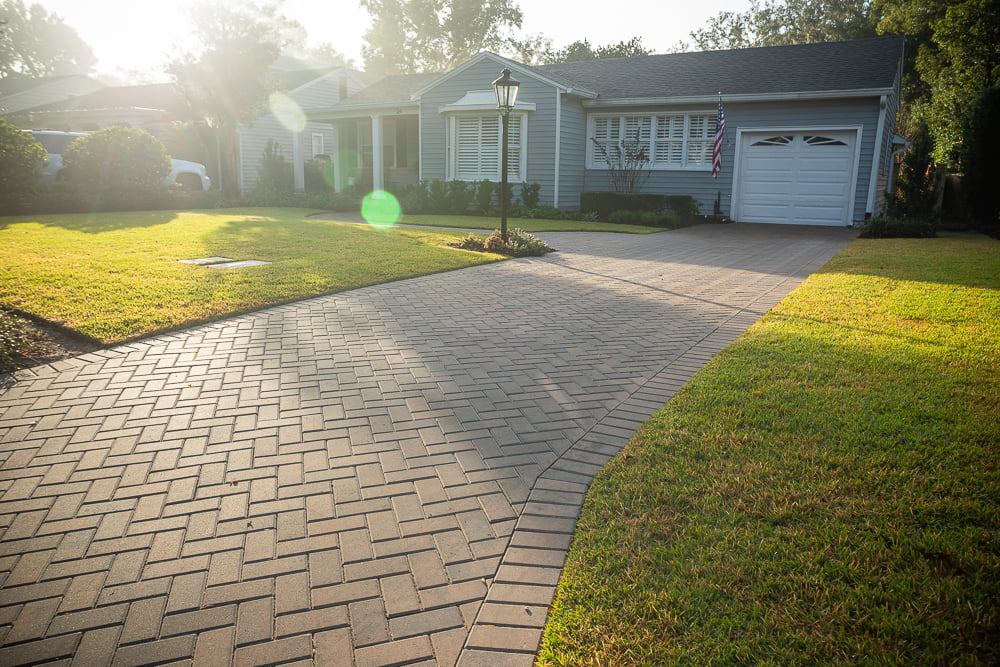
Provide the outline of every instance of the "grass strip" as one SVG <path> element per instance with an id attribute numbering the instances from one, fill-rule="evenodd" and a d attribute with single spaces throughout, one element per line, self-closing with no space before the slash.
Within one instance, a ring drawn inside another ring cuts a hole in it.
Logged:
<path id="1" fill-rule="evenodd" d="M 601 222 L 566 220 L 555 220 L 520 218 L 508 218 L 508 229 L 518 228 L 530 233 L 547 232 L 605 232 L 639 234 L 647 234 L 665 231 L 667 229 L 647 226 Z M 500 229 L 499 217 L 459 215 L 404 214 L 399 222 L 403 224 L 482 230 L 487 233 Z"/>
<path id="2" fill-rule="evenodd" d="M 760 664 L 767 665 L 860 664 L 1000 664 L 1000 267 L 1000 243 L 984 236 L 950 234 L 934 240 L 856 240 L 712 361 L 640 429 L 623 451 L 600 472 L 587 496 L 539 653 L 540 665 Z"/>
<path id="3" fill-rule="evenodd" d="M 0 303 L 65 326 L 104 343 L 113 343 L 305 298 L 495 261 L 499 255 L 460 251 L 446 245 L 465 236 L 460 232 L 406 228 L 379 230 L 368 226 L 306 218 L 310 211 L 278 208 L 198 211 L 167 211 L 0 217 Z M 269 265 L 226 270 L 183 264 L 179 260 L 209 257 L 269 261 Z"/>

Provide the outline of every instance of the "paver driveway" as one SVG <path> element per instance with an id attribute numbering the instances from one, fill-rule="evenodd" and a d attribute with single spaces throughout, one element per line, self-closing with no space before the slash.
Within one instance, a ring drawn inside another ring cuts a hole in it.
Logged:
<path id="1" fill-rule="evenodd" d="M 0 396 L 0 665 L 52 660 L 84 665 L 189 662 L 206 665 L 305 662 L 324 664 L 531 664 L 584 492 L 593 476 L 645 419 L 710 358 L 855 236 L 850 230 L 730 225 L 705 226 L 648 236 L 570 233 L 546 236 L 560 252 L 368 288 L 273 309 L 88 355 L 21 374 Z"/>

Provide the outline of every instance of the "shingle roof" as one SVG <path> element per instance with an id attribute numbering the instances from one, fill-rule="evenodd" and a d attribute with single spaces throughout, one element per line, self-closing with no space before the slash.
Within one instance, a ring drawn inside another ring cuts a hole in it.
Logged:
<path id="1" fill-rule="evenodd" d="M 723 95 L 770 94 L 888 88 L 893 85 L 902 55 L 903 37 L 891 36 L 871 39 L 733 50 L 655 55 L 552 64 L 531 68 L 545 76 L 557 76 L 598 93 L 600 99 L 620 99 L 712 96 L 721 91 Z"/>
<path id="2" fill-rule="evenodd" d="M 124 108 L 143 108 L 160 109 L 182 114 L 188 107 L 182 92 L 174 83 L 160 83 L 125 86 L 107 87 L 87 94 L 75 96 L 38 107 L 32 111 L 56 111 Z"/>
<path id="3" fill-rule="evenodd" d="M 441 77 L 442 73 L 423 73 L 419 74 L 403 74 L 386 76 L 339 103 L 344 106 L 365 105 L 398 104 L 412 104 L 411 95 L 424 86 Z"/>

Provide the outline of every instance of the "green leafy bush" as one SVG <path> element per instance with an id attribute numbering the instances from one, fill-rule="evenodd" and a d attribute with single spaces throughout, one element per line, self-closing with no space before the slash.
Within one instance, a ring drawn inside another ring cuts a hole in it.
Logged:
<path id="1" fill-rule="evenodd" d="M 881 216 L 869 219 L 863 227 L 859 235 L 863 238 L 930 238 L 936 236 L 935 225 L 932 221 L 922 218 Z"/>
<path id="2" fill-rule="evenodd" d="M 29 134 L 0 118 L 0 193 L 13 193 L 22 192 L 36 185 L 40 170 L 45 163 L 47 154 L 44 148 Z"/>
<path id="3" fill-rule="evenodd" d="M 508 239 L 505 244 L 499 230 L 495 231 L 483 242 L 483 246 L 486 251 L 515 257 L 540 256 L 550 252 L 551 248 L 542 240 L 523 230 L 516 228 L 508 231 Z"/>
<path id="4" fill-rule="evenodd" d="M 520 196 L 523 206 L 528 209 L 533 209 L 537 208 L 540 197 L 540 189 L 541 187 L 539 183 L 526 183 L 521 187 Z"/>
<path id="5" fill-rule="evenodd" d="M 293 166 L 285 160 L 281 146 L 272 139 L 269 139 L 261 156 L 258 168 L 258 178 L 255 189 L 266 193 L 290 193 L 294 191 L 294 179 Z"/>
<path id="6" fill-rule="evenodd" d="M 91 189 L 148 189 L 163 188 L 162 181 L 170 172 L 171 164 L 163 143 L 145 131 L 123 126 L 112 126 L 79 138 L 71 143 L 62 154 L 63 165 L 72 183 Z"/>
<path id="7" fill-rule="evenodd" d="M 682 221 L 689 222 L 700 213 L 700 204 L 694 197 L 687 195 L 666 195 L 664 198 L 664 207 L 674 212 Z"/>
<path id="8" fill-rule="evenodd" d="M 490 215 L 494 209 L 493 199 L 496 188 L 494 182 L 487 180 L 482 180 L 477 183 L 475 187 L 475 196 L 477 208 L 481 215 Z"/>
<path id="9" fill-rule="evenodd" d="M 448 182 L 448 199 L 446 206 L 445 212 L 456 214 L 462 214 L 467 212 L 475 197 L 476 193 L 474 189 L 469 187 L 469 184 L 463 181 L 454 180 Z"/>
<path id="10" fill-rule="evenodd" d="M 15 361 L 17 356 L 24 350 L 28 343 L 26 327 L 24 321 L 3 310 L 0 310 L 0 372 L 6 372 L 12 370 L 16 367 Z"/>
<path id="11" fill-rule="evenodd" d="M 474 234 L 469 234 L 454 245 L 456 248 L 481 252 L 485 249 L 483 240 Z"/>

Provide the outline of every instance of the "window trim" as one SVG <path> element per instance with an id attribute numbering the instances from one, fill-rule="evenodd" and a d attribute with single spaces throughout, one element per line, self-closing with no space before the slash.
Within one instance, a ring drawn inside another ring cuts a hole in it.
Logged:
<path id="1" fill-rule="evenodd" d="M 447 114 L 447 159 L 446 172 L 447 180 L 460 180 L 466 182 L 476 182 L 484 179 L 463 179 L 458 176 L 457 151 L 458 125 L 459 118 L 478 118 L 495 117 L 498 122 L 498 138 L 497 151 L 498 157 L 502 152 L 502 119 L 500 113 L 493 108 L 492 112 L 472 111 L 451 112 Z M 511 119 L 519 118 L 521 123 L 519 149 L 519 159 L 517 165 L 517 173 L 508 175 L 508 183 L 527 183 L 526 173 L 527 169 L 528 135 L 528 113 L 515 110 L 510 113 Z M 501 179 L 501 169 L 500 158 L 498 158 L 495 177 L 487 179 L 498 183 Z"/>
<path id="2" fill-rule="evenodd" d="M 619 122 L 619 136 L 623 136 L 626 118 L 650 118 L 650 155 L 655 156 L 656 152 L 657 118 L 665 116 L 678 116 L 683 118 L 682 157 L 683 161 L 680 165 L 651 161 L 647 168 L 656 171 L 684 171 L 711 172 L 712 167 L 711 158 L 699 164 L 687 164 L 689 142 L 707 142 L 710 146 L 714 141 L 714 126 L 718 111 L 710 110 L 693 110 L 689 111 L 655 111 L 629 112 L 625 111 L 588 114 L 587 120 L 586 149 L 586 169 L 608 171 L 608 166 L 596 154 L 593 138 L 596 136 L 596 121 L 602 118 L 617 118 Z M 690 136 L 692 118 L 696 117 L 710 117 L 713 129 L 711 136 L 704 139 L 695 139 Z"/>

